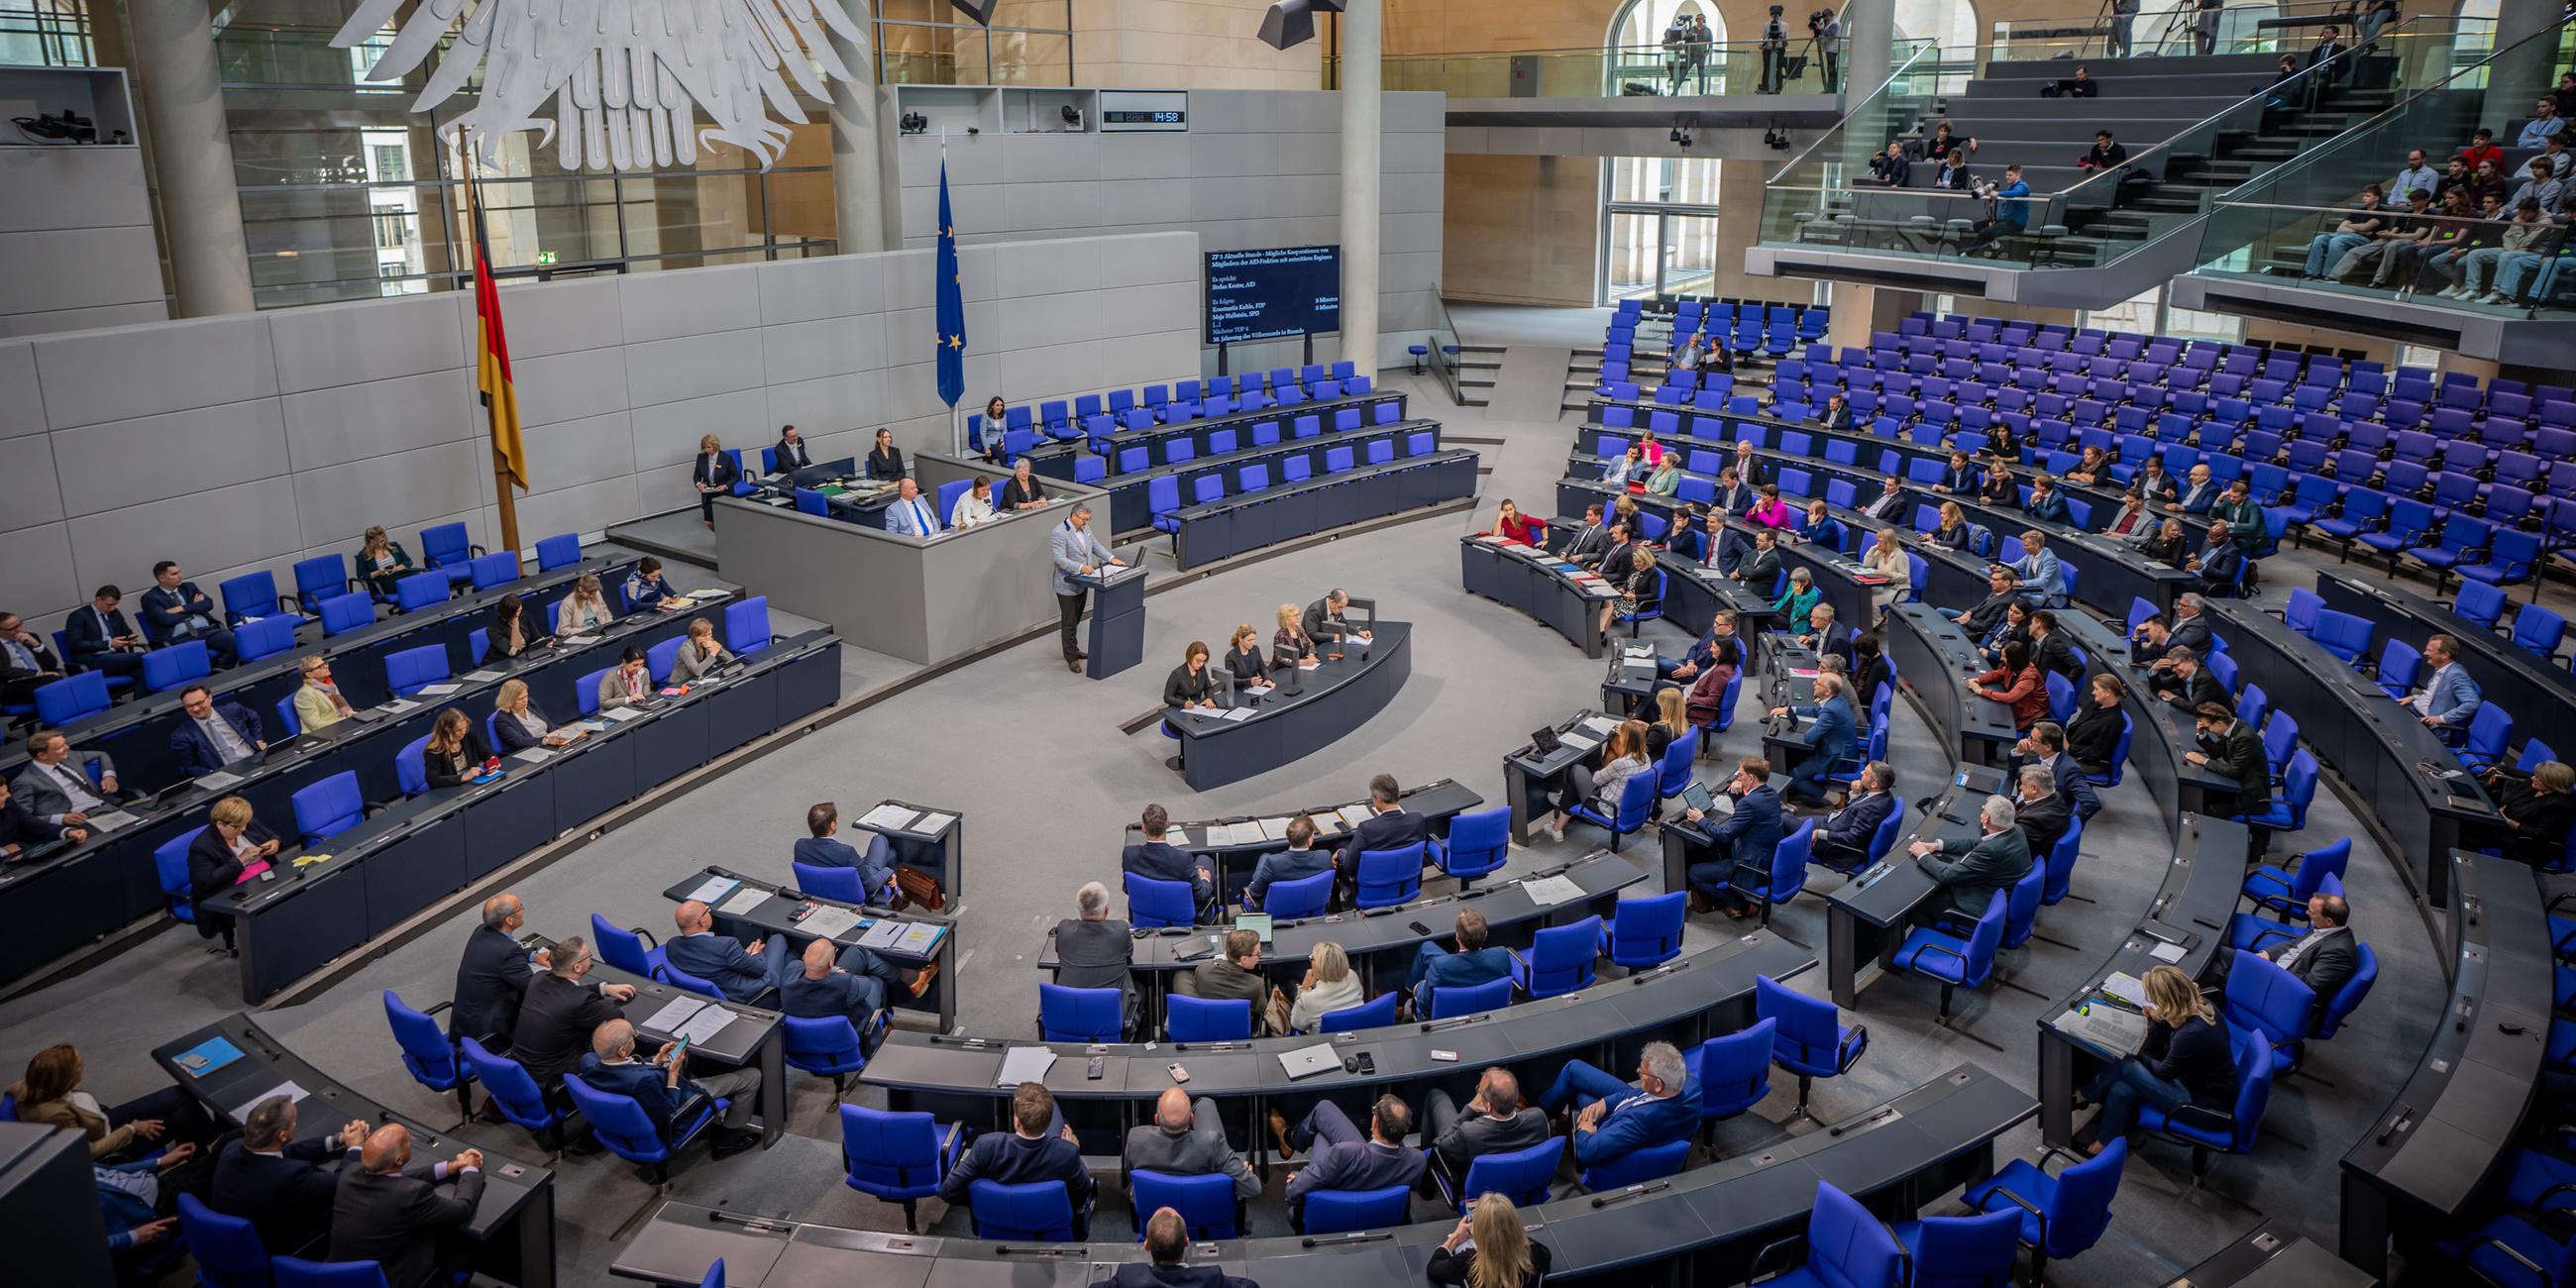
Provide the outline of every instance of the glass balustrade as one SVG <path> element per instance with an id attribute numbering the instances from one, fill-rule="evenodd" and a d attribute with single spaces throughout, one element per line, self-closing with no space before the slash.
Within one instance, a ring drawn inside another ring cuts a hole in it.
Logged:
<path id="1" fill-rule="evenodd" d="M 1827 82 L 1825 61 L 1803 33 L 1784 50 L 1766 51 L 1758 41 L 1718 42 L 1703 46 L 1625 45 L 1593 48 L 1384 56 L 1380 61 L 1383 90 L 1440 91 L 1452 98 L 1552 97 L 1566 98 L 1738 96 L 1752 94 L 1828 94 L 1836 88 Z M 1325 88 L 1339 88 L 1339 59 L 1327 56 L 1322 64 Z M 1923 42 L 1900 42 L 1901 57 Z"/>

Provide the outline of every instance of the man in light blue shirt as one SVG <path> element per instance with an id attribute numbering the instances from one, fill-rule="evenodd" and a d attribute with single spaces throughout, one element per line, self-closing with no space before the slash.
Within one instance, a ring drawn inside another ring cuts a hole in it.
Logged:
<path id="1" fill-rule="evenodd" d="M 1059 602 L 1062 651 L 1069 670 L 1078 673 L 1087 653 L 1077 647 L 1075 630 L 1085 606 L 1087 587 L 1070 579 L 1078 575 L 1091 575 L 1107 567 L 1124 567 L 1123 562 L 1087 530 L 1092 513 L 1088 504 L 1076 504 L 1065 520 L 1054 529 L 1050 537 L 1050 556 L 1053 567 L 1053 590 Z"/>
<path id="2" fill-rule="evenodd" d="M 2434 635 L 2428 639 L 2422 650 L 2423 661 L 2432 669 L 2424 686 L 2405 701 L 2424 725 L 2435 730 L 2454 746 L 2463 740 L 2470 723 L 2483 703 L 2480 690 L 2456 659 L 2456 643 L 2449 635 Z"/>
<path id="3" fill-rule="evenodd" d="M 887 510 L 887 529 L 892 533 L 926 539 L 939 534 L 942 528 L 932 503 L 921 496 L 917 482 L 907 476 L 899 485 L 898 497 Z"/>
<path id="4" fill-rule="evenodd" d="M 2055 554 L 2046 548 L 2044 535 L 2036 529 L 2024 532 L 2021 538 L 2024 556 L 2010 564 L 2023 594 L 2033 599 L 2039 608 L 2061 608 L 2066 606 L 2067 598 L 2062 566 Z"/>
<path id="5" fill-rule="evenodd" d="M 2441 174 L 2426 164 L 2426 155 L 2420 148 L 2408 152 L 2407 165 L 2383 188 L 2387 199 L 2392 206 L 2404 204 L 2411 192 L 2420 190 L 2430 193 L 2437 191 Z"/>

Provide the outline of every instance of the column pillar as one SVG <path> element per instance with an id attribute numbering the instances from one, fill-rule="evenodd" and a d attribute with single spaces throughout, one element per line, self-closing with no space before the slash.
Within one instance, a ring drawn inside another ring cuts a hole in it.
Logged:
<path id="1" fill-rule="evenodd" d="M 1876 91 L 1889 75 L 1892 67 L 1893 21 L 1893 0 L 1851 0 L 1841 9 L 1844 33 L 1842 61 L 1844 103 L 1856 103 Z"/>
<path id="2" fill-rule="evenodd" d="M 1373 374 L 1378 368 L 1379 270 L 1378 258 L 1381 192 L 1381 0 L 1351 0 L 1336 24 L 1340 37 L 1340 118 L 1341 186 L 1340 190 L 1341 288 L 1339 308 L 1342 356 L 1364 374 Z"/>
<path id="3" fill-rule="evenodd" d="M 193 317 L 252 312 L 255 306 L 217 59 L 208 12 L 203 5 L 150 3 L 127 6 L 130 47 L 153 143 L 156 183 L 177 298 L 173 316 Z"/>
<path id="4" fill-rule="evenodd" d="M 2560 6 L 2544 4 L 2508 3 L 2499 6 L 2495 20 L 2494 49 L 2501 51 L 2490 68 L 2487 95 L 2489 114 L 2504 119 L 2521 119 L 2531 115 L 2533 100 L 2554 88 L 2556 81 L 2555 44 L 2535 41 L 2531 46 L 2517 50 L 2512 47 L 2532 36 L 2561 25 Z"/>
<path id="5" fill-rule="evenodd" d="M 1928 297 L 1922 292 L 1837 282 L 1830 284 L 1828 301 L 1830 310 L 1826 342 L 1838 348 L 1867 349 L 1873 331 L 1895 331 L 1900 320 L 1911 313 L 1929 307 Z"/>
<path id="6" fill-rule="evenodd" d="M 833 173 L 835 232 L 839 253 L 880 252 L 900 243 L 888 241 L 887 188 L 881 151 L 878 86 L 877 39 L 871 0 L 826 0 L 839 5 L 863 34 L 861 41 L 846 41 L 836 33 L 829 37 L 832 50 L 850 72 L 850 80 L 831 82 L 829 116 Z"/>

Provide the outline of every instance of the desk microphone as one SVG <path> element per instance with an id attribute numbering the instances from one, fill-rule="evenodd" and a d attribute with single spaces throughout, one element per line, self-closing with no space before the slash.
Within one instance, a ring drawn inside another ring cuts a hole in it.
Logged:
<path id="1" fill-rule="evenodd" d="M 1474 1022 L 1483 1016 L 1472 1015 L 1452 1017 L 1425 1023 L 1421 1026 L 1421 1032 L 1428 1033 L 1463 1026 Z"/>
<path id="2" fill-rule="evenodd" d="M 1891 1106 L 1882 1108 L 1860 1119 L 1837 1125 L 1829 1129 L 1829 1136 L 1838 1138 L 1848 1132 L 1895 1116 L 1897 1111 Z"/>
<path id="3" fill-rule="evenodd" d="M 711 1210 L 707 1213 L 708 1221 L 717 1224 L 735 1224 L 751 1230 L 774 1233 L 792 1232 L 794 1226 L 767 1219 Z"/>
<path id="4" fill-rule="evenodd" d="M 1309 1236 L 1301 1239 L 1301 1247 L 1308 1249 L 1326 1246 L 1341 1246 L 1380 1241 L 1391 1241 L 1394 1236 L 1387 1232 L 1357 1232 L 1331 1236 Z"/>
<path id="5" fill-rule="evenodd" d="M 1670 1189 L 1671 1184 L 1668 1180 L 1629 1186 L 1614 1194 L 1596 1196 L 1591 1201 L 1591 1207 L 1596 1210 L 1611 1204 L 1647 1194 L 1660 1192 Z"/>
<path id="6" fill-rule="evenodd" d="M 2399 1111 L 2384 1130 L 2374 1138 L 2374 1144 L 2383 1146 L 2387 1144 L 2394 1135 L 2407 1129 L 2415 1116 L 2415 1111 L 2411 1105 L 2402 1105 Z"/>
<path id="7" fill-rule="evenodd" d="M 1055 1258 L 1078 1256 L 1088 1259 L 1087 1245 L 1078 1245 L 1071 1247 L 1046 1246 L 1026 1247 L 1007 1245 L 996 1245 L 994 1251 L 996 1255 L 1007 1256 L 1032 1255 Z"/>

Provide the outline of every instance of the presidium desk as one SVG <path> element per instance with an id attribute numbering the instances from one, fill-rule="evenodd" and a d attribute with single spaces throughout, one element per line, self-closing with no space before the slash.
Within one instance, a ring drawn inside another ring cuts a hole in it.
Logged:
<path id="1" fill-rule="evenodd" d="M 1319 667 L 1296 672 L 1299 691 L 1290 695 L 1282 684 L 1249 705 L 1210 711 L 1165 710 L 1166 724 L 1179 735 L 1184 762 L 1183 775 L 1193 789 L 1203 790 L 1243 780 L 1319 751 L 1365 723 L 1389 703 L 1410 676 L 1410 623 L 1377 620 L 1371 641 L 1349 639 L 1318 643 Z"/>

